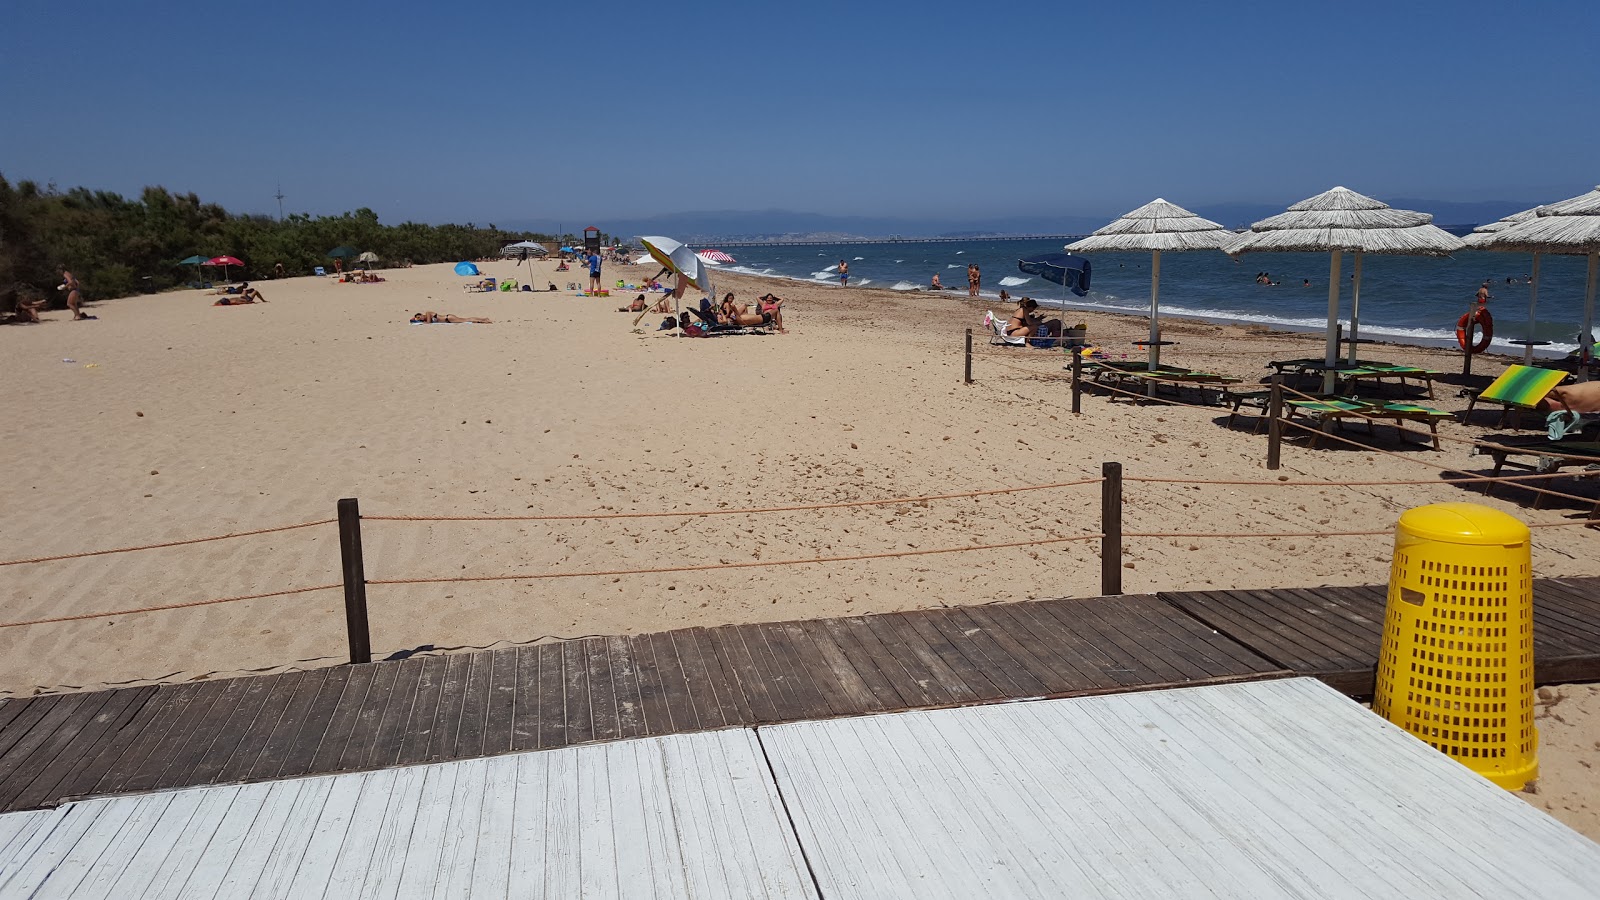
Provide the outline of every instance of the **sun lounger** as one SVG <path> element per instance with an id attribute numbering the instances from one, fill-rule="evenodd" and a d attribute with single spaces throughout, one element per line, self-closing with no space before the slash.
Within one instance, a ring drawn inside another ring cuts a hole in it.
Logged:
<path id="1" fill-rule="evenodd" d="M 1403 389 L 1408 386 L 1408 379 L 1415 379 L 1421 382 L 1429 399 L 1434 399 L 1433 378 L 1441 372 L 1405 365 L 1358 359 L 1354 366 L 1340 365 L 1334 369 L 1336 379 L 1352 390 L 1358 380 L 1381 381 L 1387 379 L 1397 379 Z M 1320 377 L 1328 368 L 1325 360 L 1318 358 L 1302 358 L 1298 359 L 1271 361 L 1265 364 L 1280 375 L 1309 376 L 1314 375 Z"/>
<path id="2" fill-rule="evenodd" d="M 1422 421 L 1429 426 L 1434 450 L 1441 449 L 1436 428 L 1441 419 L 1454 418 L 1450 413 L 1429 407 L 1400 402 L 1376 403 L 1355 398 L 1332 398 L 1318 401 L 1288 400 L 1287 404 L 1290 417 L 1298 415 L 1316 422 L 1319 432 L 1325 432 L 1329 424 L 1339 424 L 1346 419 L 1356 418 L 1366 421 L 1370 434 L 1374 420 L 1392 420 L 1402 441 L 1407 431 L 1401 423 L 1405 421 Z M 1313 433 L 1310 445 L 1315 448 L 1319 434 Z"/>
<path id="3" fill-rule="evenodd" d="M 1538 404 L 1551 390 L 1569 377 L 1568 373 L 1549 369 L 1513 364 L 1485 389 L 1474 393 L 1468 391 L 1469 403 L 1462 421 L 1469 420 L 1475 405 L 1481 401 L 1501 404 L 1502 410 L 1496 427 L 1504 427 L 1508 416 L 1512 419 L 1513 427 L 1519 427 L 1520 411 L 1536 409 Z"/>
<path id="4" fill-rule="evenodd" d="M 997 316 L 991 311 L 987 311 L 984 320 L 985 325 L 989 327 L 991 332 L 990 344 L 998 346 L 1028 346 L 1028 340 L 1026 336 L 1012 336 L 1005 333 L 1004 321 Z"/>
<path id="5" fill-rule="evenodd" d="M 485 278 L 475 283 L 463 284 L 463 293 L 484 292 L 495 292 L 498 288 L 497 280 L 493 278 Z"/>
<path id="6" fill-rule="evenodd" d="M 1184 388 L 1223 391 L 1226 385 L 1239 383 L 1240 379 L 1215 373 L 1158 364 L 1153 370 L 1146 361 L 1098 361 L 1083 364 L 1081 371 L 1089 379 L 1099 384 L 1130 392 L 1147 393 L 1162 387 L 1170 387 L 1175 393 Z"/>
<path id="7" fill-rule="evenodd" d="M 1473 455 L 1489 455 L 1494 461 L 1493 475 L 1498 476 L 1506 466 L 1540 474 L 1555 473 L 1566 467 L 1581 466 L 1585 470 L 1576 477 L 1600 477 L 1600 442 L 1576 440 L 1550 440 L 1546 438 L 1526 435 L 1490 435 L 1472 448 Z M 1600 518 L 1600 502 L 1597 502 L 1590 518 Z M 1537 493 L 1535 501 L 1536 508 L 1545 495 Z M 1524 462 L 1513 457 L 1532 457 L 1532 462 Z"/>

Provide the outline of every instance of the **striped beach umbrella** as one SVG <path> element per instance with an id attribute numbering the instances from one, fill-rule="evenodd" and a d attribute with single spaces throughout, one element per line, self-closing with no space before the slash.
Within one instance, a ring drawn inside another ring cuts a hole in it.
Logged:
<path id="1" fill-rule="evenodd" d="M 735 258 L 722 251 L 714 249 L 707 249 L 696 252 L 696 255 L 701 259 L 714 265 L 736 263 Z"/>

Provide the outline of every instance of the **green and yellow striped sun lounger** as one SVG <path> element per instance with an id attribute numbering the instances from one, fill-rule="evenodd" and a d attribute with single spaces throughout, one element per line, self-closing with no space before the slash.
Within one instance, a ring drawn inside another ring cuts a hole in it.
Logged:
<path id="1" fill-rule="evenodd" d="M 1569 377 L 1567 372 L 1517 364 L 1513 364 L 1485 389 L 1470 397 L 1464 419 L 1469 419 L 1476 403 L 1482 401 L 1502 404 L 1502 413 L 1497 427 L 1503 427 L 1509 413 L 1526 409 L 1532 410 L 1551 390 Z"/>

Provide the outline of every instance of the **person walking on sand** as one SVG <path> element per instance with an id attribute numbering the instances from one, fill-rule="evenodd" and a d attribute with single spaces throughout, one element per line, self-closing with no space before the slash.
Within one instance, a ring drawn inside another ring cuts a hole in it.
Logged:
<path id="1" fill-rule="evenodd" d="M 981 277 L 980 268 L 975 264 L 969 264 L 967 271 L 969 282 L 969 297 L 978 297 Z"/>
<path id="2" fill-rule="evenodd" d="M 602 257 L 597 251 L 590 254 L 588 260 L 590 289 L 590 294 L 598 294 L 601 290 Z"/>
<path id="3" fill-rule="evenodd" d="M 81 320 L 90 318 L 87 314 L 83 313 L 80 308 L 82 300 L 81 286 L 78 280 L 70 271 L 63 267 L 60 271 L 63 281 L 57 290 L 65 290 L 67 294 L 66 299 L 67 307 L 73 313 L 73 320 Z"/>
<path id="4" fill-rule="evenodd" d="M 839 281 L 841 287 L 847 287 L 849 276 L 849 265 L 845 260 L 841 259 L 838 266 Z"/>

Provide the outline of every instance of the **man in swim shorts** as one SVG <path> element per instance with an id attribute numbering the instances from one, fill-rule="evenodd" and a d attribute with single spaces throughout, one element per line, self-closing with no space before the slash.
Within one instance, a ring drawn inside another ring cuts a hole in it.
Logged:
<path id="1" fill-rule="evenodd" d="M 590 253 L 588 258 L 590 293 L 598 294 L 601 289 L 602 258 L 598 252 Z"/>
<path id="2" fill-rule="evenodd" d="M 841 287 L 846 287 L 849 279 L 849 265 L 845 260 L 841 259 L 838 266 L 839 281 Z"/>

